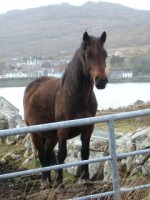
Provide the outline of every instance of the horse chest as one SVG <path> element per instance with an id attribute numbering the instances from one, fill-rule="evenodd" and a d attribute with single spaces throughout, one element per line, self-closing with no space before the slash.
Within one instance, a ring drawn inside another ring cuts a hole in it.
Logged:
<path id="1" fill-rule="evenodd" d="M 64 101 L 62 98 L 61 101 L 58 102 L 56 106 L 56 111 L 55 115 L 56 117 L 56 121 L 70 120 L 74 119 L 83 118 L 94 116 L 96 112 L 97 106 L 96 102 L 95 101 L 93 105 L 93 101 L 89 101 L 87 104 L 85 101 L 74 101 L 73 99 L 69 101 L 70 100 Z"/>

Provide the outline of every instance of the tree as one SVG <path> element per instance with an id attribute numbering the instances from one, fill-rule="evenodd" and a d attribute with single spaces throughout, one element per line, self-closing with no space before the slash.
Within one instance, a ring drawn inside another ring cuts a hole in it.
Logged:
<path id="1" fill-rule="evenodd" d="M 133 67 L 133 72 L 135 76 L 142 75 L 150 75 L 150 56 L 148 55 L 140 55 L 142 56 L 137 56 L 133 58 L 132 58 L 131 62 Z"/>
<path id="2" fill-rule="evenodd" d="M 110 65 L 115 68 L 116 66 L 117 68 L 122 66 L 124 62 L 124 58 L 119 56 L 114 56 L 114 54 L 110 60 Z"/>

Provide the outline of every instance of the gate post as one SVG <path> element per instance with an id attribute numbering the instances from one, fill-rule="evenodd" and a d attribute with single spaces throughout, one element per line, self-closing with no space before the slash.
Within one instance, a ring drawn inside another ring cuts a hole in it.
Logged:
<path id="1" fill-rule="evenodd" d="M 109 148 L 110 154 L 112 158 L 111 162 L 112 174 L 113 189 L 115 193 L 114 195 L 114 199 L 117 200 L 121 200 L 120 183 L 119 179 L 119 175 L 117 161 L 116 149 L 115 142 L 114 126 L 114 122 L 111 118 L 107 123 L 108 123 L 109 137 Z"/>

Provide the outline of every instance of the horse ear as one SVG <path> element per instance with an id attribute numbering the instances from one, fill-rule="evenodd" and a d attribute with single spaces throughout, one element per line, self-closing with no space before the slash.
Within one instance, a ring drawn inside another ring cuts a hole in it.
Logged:
<path id="1" fill-rule="evenodd" d="M 87 30 L 83 35 L 83 40 L 84 42 L 88 42 L 90 38 L 90 37 L 87 32 Z"/>
<path id="2" fill-rule="evenodd" d="M 100 37 L 100 41 L 102 45 L 105 43 L 106 39 L 106 32 L 104 31 Z"/>

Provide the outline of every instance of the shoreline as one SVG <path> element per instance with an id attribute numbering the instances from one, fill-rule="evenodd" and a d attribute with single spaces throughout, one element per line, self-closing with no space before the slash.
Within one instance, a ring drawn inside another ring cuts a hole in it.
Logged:
<path id="1" fill-rule="evenodd" d="M 38 77 L 30 77 L 26 78 L 4 78 L 0 79 L 0 87 L 26 87 L 29 83 L 37 78 Z M 150 78 L 108 78 L 109 83 L 135 83 L 150 82 Z"/>

